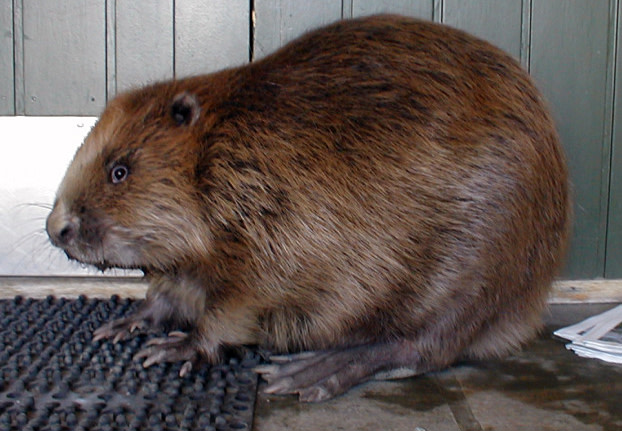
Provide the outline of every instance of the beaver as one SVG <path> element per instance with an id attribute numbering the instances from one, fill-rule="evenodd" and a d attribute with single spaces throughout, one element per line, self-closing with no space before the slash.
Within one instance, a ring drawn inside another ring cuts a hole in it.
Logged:
<path id="1" fill-rule="evenodd" d="M 166 325 L 174 331 L 153 340 L 135 356 L 146 366 L 165 361 L 184 361 L 179 374 L 186 375 L 199 360 L 217 363 L 227 348 L 255 345 L 275 355 L 257 370 L 267 381 L 267 393 L 298 394 L 301 401 L 319 401 L 341 394 L 354 385 L 376 377 L 399 377 L 442 369 L 462 359 L 496 357 L 518 348 L 537 332 L 551 283 L 562 263 L 570 225 L 570 198 L 565 158 L 548 108 L 527 73 L 508 55 L 484 41 L 448 26 L 404 17 L 385 15 L 341 21 L 302 36 L 260 61 L 206 75 L 156 83 L 118 95 L 110 101 L 68 168 L 47 221 L 48 237 L 72 259 L 102 268 L 140 268 L 149 284 L 146 298 L 134 315 L 108 323 L 94 332 L 94 339 L 124 340 L 135 330 Z"/>

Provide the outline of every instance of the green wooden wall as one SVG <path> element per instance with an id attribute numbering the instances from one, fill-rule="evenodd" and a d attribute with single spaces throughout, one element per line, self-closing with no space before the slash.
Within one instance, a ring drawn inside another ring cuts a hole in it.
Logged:
<path id="1" fill-rule="evenodd" d="M 260 58 L 307 30 L 339 19 L 382 12 L 391 12 L 420 17 L 465 29 L 498 45 L 516 57 L 530 72 L 550 102 L 569 158 L 575 202 L 575 228 L 565 276 L 571 278 L 622 278 L 622 104 L 618 103 L 622 94 L 622 0 L 167 0 L 0 0 L 0 115 L 97 115 L 111 96 L 124 89 L 158 80 L 207 72 Z"/>

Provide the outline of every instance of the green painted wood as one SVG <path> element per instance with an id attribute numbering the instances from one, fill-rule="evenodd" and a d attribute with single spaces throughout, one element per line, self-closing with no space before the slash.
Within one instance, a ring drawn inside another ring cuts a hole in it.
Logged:
<path id="1" fill-rule="evenodd" d="M 105 3 L 98 0 L 59 0 L 51 1 L 23 0 L 23 32 L 25 111 L 26 115 L 97 115 L 106 103 L 106 69 L 105 48 L 106 42 Z"/>
<path id="2" fill-rule="evenodd" d="M 607 116 L 610 90 L 610 61 L 611 56 L 609 38 L 611 31 L 609 24 L 610 5 L 608 1 L 578 0 L 553 1 L 547 0 L 533 0 L 530 71 L 552 105 L 562 141 L 567 151 L 574 191 L 575 207 L 574 233 L 566 273 L 569 278 L 585 278 L 600 277 L 604 275 L 605 239 L 607 214 L 609 163 L 609 139 L 607 130 L 612 126 Z"/>
<path id="3" fill-rule="evenodd" d="M 434 16 L 434 0 L 351 0 L 351 5 L 352 15 L 353 17 L 370 15 L 380 13 L 392 13 L 432 20 Z"/>
<path id="4" fill-rule="evenodd" d="M 116 63 L 117 27 L 116 10 L 117 0 L 110 0 L 106 2 L 106 45 L 105 49 L 106 61 L 106 90 L 107 100 L 111 100 L 117 93 L 117 67 Z"/>
<path id="5" fill-rule="evenodd" d="M 12 115 L 15 113 L 14 97 L 14 68 L 13 45 L 14 38 L 13 33 L 13 5 L 12 0 L 0 0 L 0 35 L 2 35 L 0 41 L 0 115 Z"/>
<path id="6" fill-rule="evenodd" d="M 116 20 L 116 56 L 115 60 L 116 84 L 117 91 L 173 77 L 174 36 L 173 31 L 173 0 L 135 0 L 131 1 L 117 1 L 115 14 Z"/>
<path id="7" fill-rule="evenodd" d="M 622 18 L 622 2 L 619 1 L 617 19 L 617 42 L 616 69 L 614 103 L 614 122 L 613 132 L 609 203 L 609 213 L 607 231 L 607 242 L 605 268 L 605 277 L 613 279 L 622 278 L 622 72 Z"/>
<path id="8" fill-rule="evenodd" d="M 24 38 L 23 27 L 23 0 L 13 0 L 13 52 L 14 70 L 13 74 L 14 78 L 14 101 L 15 115 L 25 115 L 25 85 L 24 80 L 25 76 L 24 71 L 24 53 L 23 42 Z"/>
<path id="9" fill-rule="evenodd" d="M 449 25 L 465 30 L 490 42 L 503 49 L 519 60 L 521 53 L 523 6 L 521 1 L 511 0 L 444 0 L 442 22 Z"/>
<path id="10" fill-rule="evenodd" d="M 259 59 L 271 53 L 289 41 L 309 30 L 336 21 L 342 17 L 342 5 L 339 1 L 331 0 L 300 1 L 294 2 L 287 0 L 260 0 L 255 2 L 254 36 L 253 59 Z"/>
<path id="11" fill-rule="evenodd" d="M 250 2 L 246 0 L 212 0 L 204 1 L 182 0 L 175 0 L 175 50 L 174 54 L 175 64 L 175 76 L 180 77 L 213 71 L 232 66 L 240 65 L 249 61 L 250 32 Z"/>

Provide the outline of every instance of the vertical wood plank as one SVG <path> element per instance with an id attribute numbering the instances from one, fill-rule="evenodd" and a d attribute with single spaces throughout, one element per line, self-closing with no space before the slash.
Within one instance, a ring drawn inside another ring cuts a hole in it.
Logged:
<path id="1" fill-rule="evenodd" d="M 173 0 L 163 0 L 155 2 L 151 0 L 135 0 L 130 2 L 126 1 L 117 1 L 116 8 L 116 80 L 117 92 L 133 87 L 173 77 L 173 50 L 174 46 L 173 23 Z"/>
<path id="2" fill-rule="evenodd" d="M 106 91 L 107 101 L 112 99 L 117 93 L 116 63 L 117 51 L 117 29 L 116 10 L 117 0 L 107 0 L 106 3 Z"/>
<path id="3" fill-rule="evenodd" d="M 271 53 L 288 42 L 307 31 L 335 21 L 342 17 L 342 6 L 341 2 L 330 0 L 298 1 L 282 0 L 260 0 L 255 2 L 255 12 L 254 45 L 254 59 L 259 59 Z"/>
<path id="4" fill-rule="evenodd" d="M 13 39 L 14 46 L 13 50 L 14 72 L 14 93 L 15 115 L 25 115 L 25 91 L 24 54 L 24 37 L 23 14 L 23 0 L 13 0 Z"/>
<path id="5" fill-rule="evenodd" d="M 351 18 L 353 16 L 353 12 L 352 7 L 353 9 L 353 1 L 355 0 L 342 0 L 342 18 L 347 19 L 347 18 Z"/>
<path id="6" fill-rule="evenodd" d="M 353 16 L 363 16 L 381 13 L 392 13 L 433 20 L 434 0 L 352 0 L 352 12 Z"/>
<path id="7" fill-rule="evenodd" d="M 605 277 L 613 279 L 622 278 L 622 2 L 618 2 L 617 15 L 617 45 L 614 104 L 612 155 L 609 200 L 609 213 L 607 231 L 607 245 L 605 267 Z"/>
<path id="8" fill-rule="evenodd" d="M 250 28 L 250 2 L 246 0 L 211 0 L 205 1 L 175 0 L 175 75 L 179 77 L 209 72 L 232 66 L 236 66 L 248 62 L 249 58 Z"/>
<path id="9" fill-rule="evenodd" d="M 605 237 L 609 167 L 609 155 L 608 128 L 612 125 L 607 117 L 611 70 L 610 71 L 609 19 L 610 1 L 568 0 L 555 2 L 548 0 L 534 0 L 532 8 L 531 72 L 552 104 L 560 135 L 568 156 L 574 191 L 575 207 L 575 224 L 571 250 L 569 254 L 567 276 L 574 278 L 602 277 L 604 273 Z"/>
<path id="10" fill-rule="evenodd" d="M 106 93 L 105 30 L 105 3 L 97 0 L 61 0 L 51 1 L 23 0 L 24 46 L 25 111 L 27 115 L 97 115 L 105 104 Z"/>
<path id="11" fill-rule="evenodd" d="M 14 99 L 14 67 L 13 44 L 14 39 L 13 28 L 13 9 L 12 0 L 0 0 L 0 35 L 2 35 L 0 41 L 0 115 L 12 115 L 15 113 Z"/>
<path id="12" fill-rule="evenodd" d="M 521 1 L 511 0 L 445 0 L 442 21 L 446 24 L 465 30 L 494 44 L 519 59 L 521 54 L 521 34 L 523 7 Z"/>

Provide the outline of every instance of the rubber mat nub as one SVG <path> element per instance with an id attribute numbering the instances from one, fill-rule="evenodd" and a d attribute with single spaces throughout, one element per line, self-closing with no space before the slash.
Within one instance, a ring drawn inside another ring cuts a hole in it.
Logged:
<path id="1" fill-rule="evenodd" d="M 18 298 L 0 301 L 0 431 L 119 430 L 250 430 L 258 377 L 251 371 L 258 361 L 256 354 L 248 352 L 244 358 L 231 358 L 223 365 L 197 367 L 183 378 L 178 377 L 181 363 L 155 365 L 146 369 L 132 358 L 152 335 L 141 334 L 115 344 L 109 341 L 92 342 L 92 331 L 109 320 L 128 315 L 140 302 L 113 297 L 109 301 L 80 298 L 73 300 L 48 298 L 44 300 Z"/>

